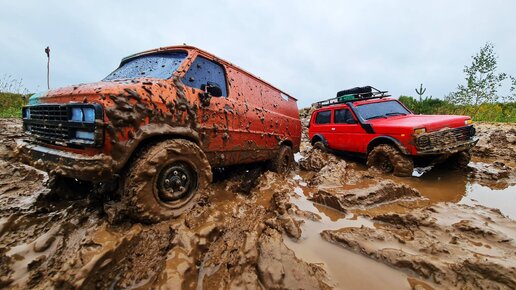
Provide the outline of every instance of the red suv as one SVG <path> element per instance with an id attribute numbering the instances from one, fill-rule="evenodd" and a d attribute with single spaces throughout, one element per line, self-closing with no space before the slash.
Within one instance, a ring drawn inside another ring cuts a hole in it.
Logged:
<path id="1" fill-rule="evenodd" d="M 309 126 L 309 137 L 313 146 L 322 150 L 358 153 L 367 157 L 367 165 L 398 176 L 411 176 L 415 164 L 432 164 L 446 162 L 452 167 L 464 167 L 470 162 L 470 155 L 469 151 L 478 141 L 471 118 L 467 116 L 447 115 L 416 115 L 396 99 L 390 98 L 386 91 L 380 91 L 370 86 L 364 86 L 341 91 L 337 93 L 337 97 L 315 103 L 316 109 L 312 114 Z"/>

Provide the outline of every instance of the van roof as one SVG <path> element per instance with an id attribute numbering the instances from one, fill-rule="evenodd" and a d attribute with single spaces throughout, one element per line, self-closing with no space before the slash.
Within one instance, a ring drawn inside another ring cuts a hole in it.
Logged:
<path id="1" fill-rule="evenodd" d="M 289 94 L 283 91 L 266 81 L 231 63 L 212 54 L 208 52 L 193 46 L 187 45 L 178 45 L 172 46 L 162 47 L 141 52 L 133 54 L 123 58 L 122 61 L 123 62 L 129 59 L 148 54 L 163 51 L 167 51 L 180 49 L 189 50 L 194 50 L 198 52 L 203 55 L 211 57 L 224 64 L 228 66 L 231 66 L 237 69 L 251 77 L 267 85 L 294 100 L 297 101 L 297 99 L 293 97 Z"/>

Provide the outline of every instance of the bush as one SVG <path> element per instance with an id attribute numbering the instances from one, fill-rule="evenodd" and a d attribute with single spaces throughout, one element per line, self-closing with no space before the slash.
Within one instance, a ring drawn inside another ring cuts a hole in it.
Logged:
<path id="1" fill-rule="evenodd" d="M 516 122 L 516 102 L 500 103 L 485 103 L 477 106 L 473 105 L 455 105 L 446 100 L 434 99 L 423 99 L 419 101 L 412 97 L 408 96 L 400 96 L 399 100 L 403 103 L 416 114 L 443 114 L 464 115 L 473 116 L 474 121 L 506 122 Z"/>
<path id="2" fill-rule="evenodd" d="M 24 105 L 26 105 L 28 97 L 25 95 L 14 93 L 0 92 L 0 117 L 4 118 L 9 117 L 21 117 L 21 110 Z"/>

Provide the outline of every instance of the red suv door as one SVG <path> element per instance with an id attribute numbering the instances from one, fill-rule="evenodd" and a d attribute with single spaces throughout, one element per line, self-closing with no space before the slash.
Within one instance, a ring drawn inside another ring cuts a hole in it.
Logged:
<path id="1" fill-rule="evenodd" d="M 339 150 L 353 152 L 359 152 L 360 150 L 359 146 L 363 137 L 366 132 L 358 123 L 355 117 L 349 108 L 335 108 L 333 116 L 333 125 L 331 129 L 335 138 L 337 146 L 334 148 Z"/>
<path id="2" fill-rule="evenodd" d="M 331 121 L 332 119 L 332 112 L 331 108 L 326 110 L 323 110 L 316 112 L 313 118 L 311 126 L 313 126 L 313 131 L 322 136 L 326 139 L 327 143 L 326 145 L 330 148 L 334 149 L 336 145 L 336 141 L 333 137 L 333 133 L 334 127 Z"/>

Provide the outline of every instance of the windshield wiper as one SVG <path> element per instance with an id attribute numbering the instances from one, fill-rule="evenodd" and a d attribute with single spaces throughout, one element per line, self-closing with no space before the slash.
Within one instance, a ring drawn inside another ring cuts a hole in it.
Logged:
<path id="1" fill-rule="evenodd" d="M 371 117 L 370 117 L 365 120 L 368 120 L 380 118 L 386 118 L 386 116 L 384 115 L 376 115 Z"/>
<path id="2" fill-rule="evenodd" d="M 406 113 L 398 112 L 392 112 L 384 114 L 387 116 L 392 116 L 403 115 L 407 115 Z"/>

